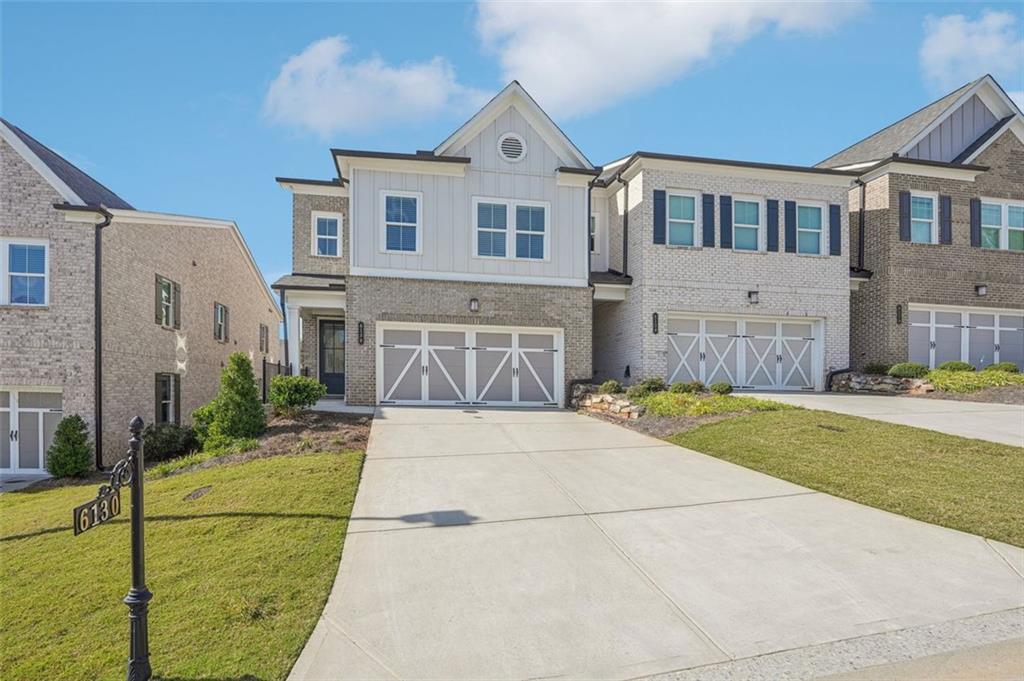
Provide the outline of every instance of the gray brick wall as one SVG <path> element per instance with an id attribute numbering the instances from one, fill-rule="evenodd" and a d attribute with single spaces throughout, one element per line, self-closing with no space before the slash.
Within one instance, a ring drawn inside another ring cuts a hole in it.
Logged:
<path id="1" fill-rule="evenodd" d="M 292 272 L 297 273 L 325 274 L 342 275 L 347 274 L 349 259 L 349 201 L 348 197 L 294 193 L 293 198 L 292 220 L 293 260 Z M 343 214 L 341 252 L 340 257 L 318 256 L 312 254 L 312 211 L 323 211 Z"/>

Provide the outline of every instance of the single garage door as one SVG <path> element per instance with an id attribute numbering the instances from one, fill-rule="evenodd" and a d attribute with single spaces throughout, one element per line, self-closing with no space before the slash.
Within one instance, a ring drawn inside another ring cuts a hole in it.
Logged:
<path id="1" fill-rule="evenodd" d="M 562 402 L 564 368 L 561 330 L 496 327 L 467 327 L 440 325 L 378 324 L 377 374 L 378 403 L 387 404 L 488 405 L 505 406 L 555 406 Z"/>
<path id="2" fill-rule="evenodd" d="M 978 368 L 999 362 L 1013 362 L 1020 368 L 1024 368 L 1024 311 L 971 308 L 950 308 L 912 306 L 909 311 L 909 360 L 934 368 L 948 361 L 965 361 Z"/>
<path id="3" fill-rule="evenodd" d="M 796 318 L 780 319 L 760 318 L 696 317 L 673 315 L 667 321 L 667 382 L 699 380 L 707 384 L 725 382 L 737 388 L 813 390 L 817 387 L 820 363 L 820 339 L 816 332 L 818 320 Z"/>

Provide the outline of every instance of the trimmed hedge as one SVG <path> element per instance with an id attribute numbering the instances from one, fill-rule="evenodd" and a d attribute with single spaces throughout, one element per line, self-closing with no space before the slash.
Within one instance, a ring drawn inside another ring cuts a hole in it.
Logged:
<path id="1" fill-rule="evenodd" d="M 875 375 L 886 375 L 892 365 L 880 362 L 872 362 L 865 365 L 864 370 L 864 374 Z"/>
<path id="2" fill-rule="evenodd" d="M 694 381 L 680 382 L 675 382 L 669 387 L 670 392 L 680 394 L 695 394 L 703 392 L 705 388 L 704 384 L 698 380 L 692 380 Z"/>
<path id="3" fill-rule="evenodd" d="M 948 361 L 941 364 L 937 367 L 939 370 L 950 371 L 975 371 L 975 367 L 966 362 L 960 361 Z"/>
<path id="4" fill-rule="evenodd" d="M 609 379 L 600 384 L 598 389 L 600 393 L 613 394 L 623 393 L 623 388 L 621 383 L 614 379 Z"/>
<path id="5" fill-rule="evenodd" d="M 665 391 L 667 387 L 664 380 L 660 378 L 650 378 L 633 385 L 626 389 L 626 394 L 627 398 L 634 401 L 650 395 L 654 393 Z"/>
<path id="6" fill-rule="evenodd" d="M 1010 373 L 1019 373 L 1020 371 L 1016 364 L 1012 362 L 1000 362 L 989 365 L 982 370 L 985 371 L 994 371 Z"/>
<path id="7" fill-rule="evenodd" d="M 314 378 L 298 375 L 290 376 L 278 375 L 271 380 L 268 399 L 277 413 L 292 417 L 314 404 L 326 395 L 327 387 Z"/>
<path id="8" fill-rule="evenodd" d="M 146 426 L 142 435 L 144 446 L 144 454 L 146 462 L 155 462 L 162 461 L 191 453 L 201 449 L 201 444 L 192 428 L 171 423 L 159 423 Z"/>
<path id="9" fill-rule="evenodd" d="M 711 392 L 721 395 L 727 395 L 733 392 L 733 388 L 729 383 L 725 382 L 717 382 L 710 385 Z"/>
<path id="10" fill-rule="evenodd" d="M 920 363 L 908 362 L 894 364 L 886 373 L 890 376 L 898 378 L 922 378 L 927 375 L 929 371 L 928 367 Z"/>

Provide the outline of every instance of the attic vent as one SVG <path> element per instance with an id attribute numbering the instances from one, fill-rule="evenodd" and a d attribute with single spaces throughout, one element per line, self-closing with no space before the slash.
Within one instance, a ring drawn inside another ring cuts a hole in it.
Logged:
<path id="1" fill-rule="evenodd" d="M 500 137 L 498 145 L 500 154 L 505 161 L 515 163 L 521 161 L 526 156 L 526 144 L 522 137 L 514 133 L 505 133 Z"/>

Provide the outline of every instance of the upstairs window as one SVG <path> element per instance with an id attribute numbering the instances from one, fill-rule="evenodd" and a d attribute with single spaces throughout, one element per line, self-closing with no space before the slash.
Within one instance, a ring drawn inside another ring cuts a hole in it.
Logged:
<path id="1" fill-rule="evenodd" d="M 736 199 L 734 203 L 733 226 L 733 244 L 734 250 L 757 251 L 760 247 L 760 203 L 756 201 Z"/>
<path id="2" fill-rule="evenodd" d="M 338 214 L 318 212 L 312 212 L 313 242 L 313 255 L 328 257 L 337 257 L 341 255 L 341 233 L 342 217 Z"/>
<path id="3" fill-rule="evenodd" d="M 227 342 L 229 337 L 229 312 L 227 307 L 219 303 L 214 302 L 214 338 L 219 342 Z"/>
<path id="4" fill-rule="evenodd" d="M 667 199 L 668 220 L 667 245 L 686 246 L 693 246 L 696 229 L 696 197 L 692 195 L 669 193 Z"/>
<path id="5" fill-rule="evenodd" d="M 419 206 L 421 196 L 417 193 L 387 191 L 382 193 L 382 210 L 384 222 L 384 239 L 383 250 L 390 252 L 420 253 L 418 230 L 421 224 Z"/>
<path id="6" fill-rule="evenodd" d="M 1008 250 L 1024 251 L 1024 204 L 1018 205 L 1007 205 L 1007 212 L 1008 216 L 1007 225 L 1007 234 Z"/>
<path id="7" fill-rule="evenodd" d="M 180 285 L 158 274 L 155 279 L 155 320 L 157 324 L 165 328 L 180 329 Z"/>
<path id="8" fill-rule="evenodd" d="M 1024 204 L 992 201 L 983 201 L 981 205 L 981 246 L 985 248 L 1024 251 Z"/>
<path id="9" fill-rule="evenodd" d="M 3 255 L 0 265 L 0 271 L 3 275 L 0 285 L 0 304 L 32 306 L 45 306 L 48 302 L 48 242 L 28 239 L 18 240 L 0 240 L 0 251 Z"/>
<path id="10" fill-rule="evenodd" d="M 589 247 L 591 253 L 598 253 L 597 240 L 597 215 L 591 215 L 589 222 Z"/>
<path id="11" fill-rule="evenodd" d="M 493 203 L 481 201 L 477 203 L 476 217 L 477 221 L 477 255 L 483 257 L 494 257 L 505 258 L 507 254 L 506 242 L 507 238 L 507 226 L 508 206 L 503 203 Z"/>
<path id="12" fill-rule="evenodd" d="M 545 206 L 527 205 L 516 205 L 516 257 L 526 259 L 545 259 L 545 236 L 546 210 Z"/>
<path id="13" fill-rule="evenodd" d="M 806 254 L 820 255 L 822 251 L 822 234 L 824 210 L 821 206 L 797 204 L 797 253 Z"/>
<path id="14" fill-rule="evenodd" d="M 911 241 L 915 243 L 937 243 L 937 234 L 935 214 L 935 207 L 937 202 L 934 196 L 911 194 Z"/>

